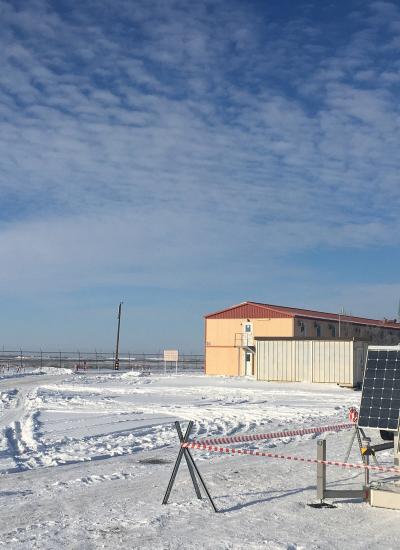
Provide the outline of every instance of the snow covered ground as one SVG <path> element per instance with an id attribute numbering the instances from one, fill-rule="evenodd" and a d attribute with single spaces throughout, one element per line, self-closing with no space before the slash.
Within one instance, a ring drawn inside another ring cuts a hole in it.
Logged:
<path id="1" fill-rule="evenodd" d="M 182 466 L 168 505 L 161 504 L 178 449 L 178 442 L 173 422 L 193 420 L 195 437 L 276 431 L 346 422 L 348 407 L 359 404 L 360 393 L 328 385 L 286 384 L 263 383 L 248 379 L 213 377 L 198 375 L 139 376 L 132 373 L 105 373 L 75 374 L 58 370 L 50 373 L 0 378 L 0 545 L 9 548 L 67 549 L 118 548 L 187 549 L 194 548 L 339 549 L 398 549 L 400 545 L 400 512 L 373 508 L 360 501 L 339 499 L 335 509 L 312 509 L 306 503 L 315 502 L 316 466 L 255 457 L 218 455 L 197 450 L 193 452 L 220 513 L 214 514 L 207 501 L 196 499 L 186 467 Z M 238 446 L 315 458 L 317 437 L 327 437 L 328 458 L 343 460 L 351 433 L 347 431 L 337 434 L 298 436 L 244 444 Z M 362 488 L 363 472 L 333 468 L 328 469 L 329 486 Z M 392 456 L 389 451 L 378 456 L 381 464 L 393 465 Z M 359 462 L 355 448 L 350 460 Z"/>

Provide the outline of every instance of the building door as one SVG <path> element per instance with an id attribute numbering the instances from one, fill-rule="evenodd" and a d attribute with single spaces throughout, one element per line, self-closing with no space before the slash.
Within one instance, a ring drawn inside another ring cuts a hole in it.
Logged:
<path id="1" fill-rule="evenodd" d="M 245 376 L 252 376 L 253 374 L 253 354 L 247 351 L 245 351 Z"/>

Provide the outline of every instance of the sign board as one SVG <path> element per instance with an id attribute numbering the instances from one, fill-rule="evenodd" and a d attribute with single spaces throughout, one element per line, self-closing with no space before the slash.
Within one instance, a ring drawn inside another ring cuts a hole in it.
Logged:
<path id="1" fill-rule="evenodd" d="M 178 360 L 178 350 L 164 350 L 164 361 L 167 362 L 177 362 Z"/>

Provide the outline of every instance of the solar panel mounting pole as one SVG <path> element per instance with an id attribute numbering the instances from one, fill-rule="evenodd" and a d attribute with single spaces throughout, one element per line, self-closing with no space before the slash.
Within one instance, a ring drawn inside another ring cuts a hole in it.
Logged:
<path id="1" fill-rule="evenodd" d="M 122 303 L 124 302 L 120 302 L 118 310 L 118 326 L 117 331 L 116 348 L 114 366 L 114 370 L 119 370 L 119 348 L 120 328 L 121 315 Z"/>

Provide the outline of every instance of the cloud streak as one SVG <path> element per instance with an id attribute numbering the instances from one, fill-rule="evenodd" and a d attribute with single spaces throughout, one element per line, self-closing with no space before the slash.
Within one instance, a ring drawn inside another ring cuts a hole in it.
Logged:
<path id="1" fill-rule="evenodd" d="M 185 1 L 86 2 L 77 9 L 64 10 L 55 2 L 1 2 L 0 48 L 4 55 L 0 77 L 1 163 L 0 247 L 5 267 L 0 276 L 2 292 L 52 285 L 57 279 L 65 290 L 85 284 L 143 284 L 176 285 L 176 267 L 181 262 L 180 285 L 198 284 L 200 271 L 207 262 L 219 273 L 235 268 L 239 286 L 247 279 L 248 265 L 259 271 L 258 288 L 262 288 L 262 275 L 268 257 L 278 264 L 288 255 L 321 247 L 335 249 L 398 245 L 400 196 L 398 147 L 400 140 L 398 34 L 400 15 L 396 5 L 388 2 L 354 3 L 343 16 L 344 29 L 341 33 L 329 6 L 297 7 L 288 18 L 255 4 L 250 10 L 240 2 L 205 1 L 188 5 Z M 74 275 L 74 261 L 79 263 L 79 276 Z"/>

